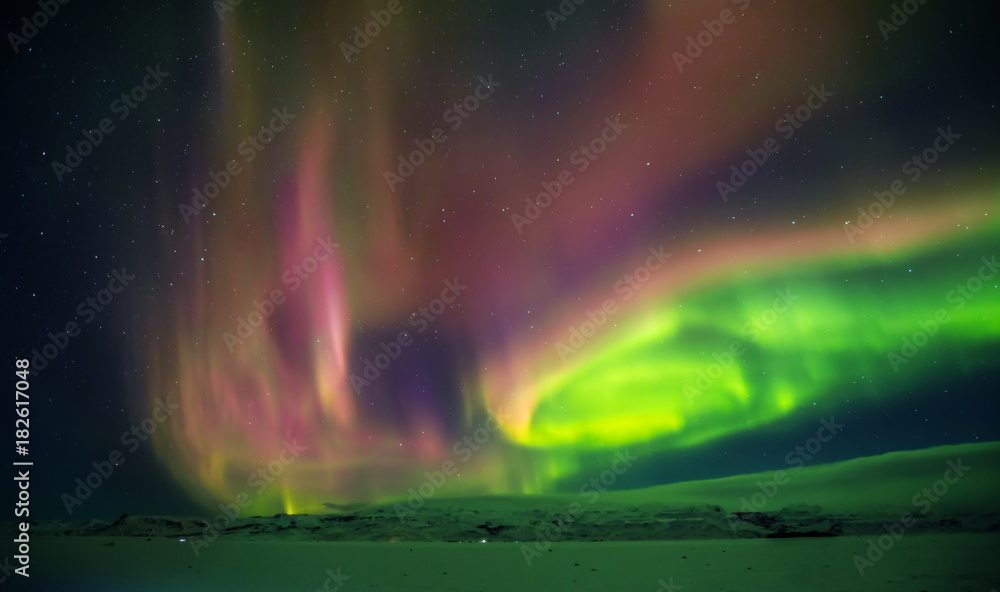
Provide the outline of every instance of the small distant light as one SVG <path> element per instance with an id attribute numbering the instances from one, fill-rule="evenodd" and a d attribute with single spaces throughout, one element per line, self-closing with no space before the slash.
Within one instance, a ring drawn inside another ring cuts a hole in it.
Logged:
<path id="1" fill-rule="evenodd" d="M 178 540 L 180 541 L 178 542 L 184 542 L 187 540 L 183 538 L 182 538 Z"/>
<path id="2" fill-rule="evenodd" d="M 484 539 L 480 541 L 482 542 L 480 543 L 485 543 L 487 542 L 486 539 Z"/>

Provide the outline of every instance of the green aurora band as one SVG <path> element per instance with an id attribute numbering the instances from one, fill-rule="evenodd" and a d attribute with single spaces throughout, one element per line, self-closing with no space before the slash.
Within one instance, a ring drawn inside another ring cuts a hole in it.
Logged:
<path id="1" fill-rule="evenodd" d="M 629 445 L 646 452 L 694 446 L 776 422 L 822 399 L 893 398 L 930 379 L 941 368 L 967 375 L 994 363 L 1000 328 L 995 260 L 997 226 L 984 223 L 979 229 L 916 245 L 906 253 L 840 252 L 830 256 L 758 266 L 738 274 L 719 274 L 673 293 L 665 291 L 614 317 L 563 363 L 553 362 L 550 352 L 532 351 L 517 358 L 531 366 L 521 385 L 504 384 L 496 377 L 485 385 L 491 405 L 520 409 L 519 421 L 507 425 L 509 438 L 521 445 L 548 449 L 562 460 L 549 464 L 550 478 L 582 469 L 573 459 L 582 451 Z M 556 338 L 568 345 L 566 330 L 545 344 L 550 351 Z M 588 317 L 578 313 L 577 324 Z"/>

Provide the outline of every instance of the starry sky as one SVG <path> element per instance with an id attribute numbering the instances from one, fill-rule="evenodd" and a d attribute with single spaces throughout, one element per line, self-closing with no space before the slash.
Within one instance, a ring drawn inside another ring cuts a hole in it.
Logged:
<path id="1" fill-rule="evenodd" d="M 38 4 L 17 1 L 2 8 L 8 38 L 2 78 L 8 93 L 7 196 L 0 231 L 9 359 L 32 358 L 30 447 L 39 516 L 52 518 L 204 513 L 247 489 L 247 476 L 278 460 L 290 441 L 304 448 L 252 502 L 253 513 L 320 512 L 350 504 L 397 500 L 448 460 L 460 467 L 439 495 L 526 494 L 573 491 L 626 449 L 641 460 L 615 486 L 628 488 L 784 468 L 786 455 L 832 417 L 843 426 L 811 463 L 997 438 L 998 250 L 1000 227 L 995 41 L 972 2 L 925 4 L 909 15 L 889 2 L 805 3 L 756 0 L 589 2 L 447 1 L 265 3 L 246 1 L 114 6 L 68 3 L 23 37 Z M 115 452 L 114 470 L 70 515 L 63 497 Z"/>

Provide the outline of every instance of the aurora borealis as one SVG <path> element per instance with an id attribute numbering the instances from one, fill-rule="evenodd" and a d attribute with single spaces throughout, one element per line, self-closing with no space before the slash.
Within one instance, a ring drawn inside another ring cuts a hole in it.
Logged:
<path id="1" fill-rule="evenodd" d="M 768 40 L 800 18 L 834 37 L 848 26 L 842 15 L 793 14 L 757 5 L 684 73 L 673 70 L 667 57 L 679 31 L 712 12 L 698 5 L 670 9 L 650 1 L 619 14 L 636 33 L 603 46 L 616 58 L 630 51 L 640 56 L 619 68 L 598 59 L 596 71 L 559 90 L 551 79 L 529 84 L 538 92 L 551 85 L 554 106 L 524 108 L 525 80 L 480 68 L 439 72 L 425 54 L 414 9 L 404 10 L 356 60 L 313 60 L 295 76 L 302 101 L 291 130 L 275 137 L 272 157 L 247 168 L 189 229 L 193 257 L 208 256 L 188 274 L 171 320 L 175 361 L 153 347 L 150 391 L 169 384 L 188 412 L 157 440 L 157 449 L 180 481 L 207 503 L 236 496 L 255 467 L 274 459 L 285 441 L 297 441 L 307 449 L 254 504 L 253 511 L 315 512 L 330 504 L 392 500 L 464 448 L 459 444 L 494 412 L 506 418 L 495 440 L 464 459 L 446 494 L 540 493 L 588 468 L 580 453 L 615 446 L 652 454 L 760 429 L 849 388 L 854 398 L 898 398 L 933 369 L 925 361 L 894 372 L 886 356 L 969 275 L 996 244 L 995 189 L 973 182 L 940 203 L 932 186 L 914 186 L 874 230 L 856 239 L 842 228 L 882 180 L 873 174 L 870 191 L 840 189 L 823 207 L 804 199 L 784 205 L 796 225 L 765 219 L 726 226 L 711 184 L 698 188 L 679 182 L 678 172 L 725 168 L 727 146 L 761 135 L 755 126 L 772 126 L 771 104 L 805 102 L 819 80 L 806 74 L 817 62 L 779 55 L 782 45 Z M 256 122 L 282 94 L 251 72 L 260 59 L 251 47 L 235 54 L 229 48 L 270 28 L 257 16 L 235 13 L 218 27 L 228 92 L 224 111 L 234 146 L 239 122 Z M 990 367 L 982 352 L 1000 336 L 994 284 L 954 314 L 922 356 L 967 373 Z M 232 354 L 219 337 L 245 317 L 328 234 L 340 247 L 306 278 Z M 706 211 L 704 228 L 691 235 L 670 221 L 669 212 L 697 204 Z M 853 85 L 839 81 L 827 115 L 826 120 L 842 119 Z M 736 62 L 756 75 L 722 89 L 718 73 Z M 745 217 L 757 179 L 751 178 L 726 211 Z M 447 304 L 431 305 L 446 280 L 468 285 Z M 603 324 L 574 337 L 578 330 L 610 299 Z M 364 17 L 330 7 L 323 19 L 354 23 Z M 647 248 L 671 251 L 649 270 Z M 573 91 L 590 93 L 589 101 L 572 101 Z M 825 81 L 840 75 L 831 62 Z M 493 94 L 480 94 L 484 76 Z M 331 35 L 329 55 L 341 39 Z"/>
<path id="2" fill-rule="evenodd" d="M 470 432 L 483 422 L 482 408 L 499 410 L 505 442 L 482 452 L 465 470 L 466 492 L 540 491 L 552 480 L 583 469 L 573 459 L 572 450 L 620 445 L 640 450 L 681 447 L 764 426 L 800 409 L 806 403 L 850 388 L 856 397 L 879 397 L 919 383 L 933 367 L 919 361 L 899 374 L 891 356 L 940 306 L 952 309 L 949 319 L 933 336 L 931 349 L 918 355 L 971 372 L 990 366 L 981 351 L 1000 331 L 990 294 L 959 292 L 972 278 L 992 279 L 997 269 L 974 259 L 997 233 L 996 225 L 972 218 L 977 227 L 954 237 L 955 220 L 969 221 L 959 212 L 938 209 L 931 217 L 911 219 L 906 227 L 923 226 L 923 236 L 898 235 L 889 220 L 883 236 L 896 237 L 895 248 L 885 249 L 884 239 L 854 249 L 837 228 L 825 233 L 792 233 L 761 243 L 706 245 L 699 254 L 675 262 L 631 300 L 622 295 L 620 308 L 568 356 L 556 343 L 572 343 L 572 327 L 582 325 L 599 304 L 569 307 L 547 319 L 548 331 L 477 356 L 483 370 L 465 375 Z M 287 468 L 280 500 L 285 511 L 313 510 L 332 499 L 344 503 L 371 496 L 386 496 L 462 450 L 458 431 L 451 440 L 431 418 L 401 417 L 393 430 L 383 418 L 371 417 L 365 395 L 351 388 L 343 360 L 353 357 L 338 328 L 346 324 L 318 304 L 334 295 L 335 273 L 320 271 L 315 286 L 288 301 L 289 309 L 307 311 L 329 331 L 303 331 L 316 346 L 300 345 L 310 354 L 305 361 L 291 360 L 266 332 L 249 338 L 245 350 L 233 355 L 216 344 L 216 374 L 198 375 L 199 361 L 185 359 L 184 381 L 209 384 L 215 414 L 200 418 L 206 428 L 203 481 L 229 494 L 219 476 L 252 474 L 255 460 L 262 461 L 285 440 L 324 443 Z M 529 480 L 515 481 L 503 473 L 520 446 L 538 452 L 528 466 L 537 471 Z M 903 275 L 887 257 L 898 257 L 913 266 L 937 270 L 930 279 Z M 832 281 L 862 285 L 893 276 L 892 290 L 831 286 Z M 849 384 L 843 369 L 872 378 L 865 385 Z M 577 302 L 613 294 L 584 288 Z M 313 320 L 288 313 L 283 322 L 307 325 Z M 951 256 L 944 258 L 926 245 L 946 243 Z M 944 260 L 958 256 L 968 264 L 965 270 Z M 406 342 L 396 353 L 397 360 L 408 354 Z M 285 363 L 254 363 L 257 356 Z M 714 363 L 725 367 L 718 376 L 711 368 Z M 387 390 L 376 378 L 373 391 Z M 182 407 L 200 403 L 184 398 Z"/>
<path id="3" fill-rule="evenodd" d="M 252 490 L 251 514 L 322 513 L 353 504 L 396 501 L 447 461 L 459 468 L 436 495 L 539 494 L 574 489 L 625 449 L 640 459 L 622 488 L 762 470 L 822 417 L 836 415 L 851 435 L 824 452 L 830 460 L 999 437 L 986 415 L 952 406 L 996 389 L 1000 331 L 997 256 L 1000 228 L 996 99 L 981 79 L 994 77 L 988 44 L 962 35 L 973 19 L 962 9 L 927 3 L 893 31 L 878 25 L 893 13 L 892 2 L 809 5 L 761 0 L 466 3 L 398 0 L 387 2 L 314 2 L 293 6 L 246 2 L 190 12 L 173 7 L 125 20 L 143 53 L 115 58 L 113 82 L 75 81 L 52 99 L 64 132 L 26 152 L 59 151 L 66 137 L 106 114 L 109 98 L 157 63 L 170 75 L 74 172 L 54 181 L 47 157 L 36 167 L 56 197 L 26 205 L 56 243 L 84 220 L 102 255 L 67 249 L 84 274 L 53 273 L 32 290 L 54 299 L 39 336 L 58 326 L 105 269 L 126 266 L 137 278 L 93 328 L 88 328 L 53 366 L 108 353 L 117 382 L 95 412 L 69 402 L 65 414 L 119 414 L 131 424 L 158 400 L 176 401 L 177 411 L 155 431 L 138 476 L 156 474 L 207 511 Z M 277 460 L 282 468 L 264 488 L 251 478 Z M 69 105 L 89 93 L 101 98 L 80 114 Z M 104 440 L 79 453 L 107 459 Z M 289 463 L 280 457 L 291 443 L 302 448 Z M 69 435 L 51 446 L 74 448 Z"/>

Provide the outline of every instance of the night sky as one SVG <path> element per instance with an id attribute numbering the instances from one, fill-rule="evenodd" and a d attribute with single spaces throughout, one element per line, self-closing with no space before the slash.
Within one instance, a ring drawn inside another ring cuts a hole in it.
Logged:
<path id="1" fill-rule="evenodd" d="M 977 2 L 896 3 L 886 2 L 812 3 L 755 0 L 600 2 L 523 2 L 431 1 L 266 3 L 65 3 L 27 38 L 7 37 L 2 76 L 7 101 L 6 194 L 0 228 L 6 360 L 33 359 L 30 398 L 33 519 L 113 518 L 121 514 L 203 514 L 247 488 L 247 476 L 278 460 L 289 442 L 304 448 L 253 501 L 254 514 L 321 512 L 347 504 L 393 501 L 449 459 L 461 468 L 440 495 L 525 494 L 573 491 L 623 450 L 641 459 L 615 486 L 629 488 L 783 468 L 788 454 L 831 419 L 842 426 L 809 465 L 937 445 L 998 440 L 997 399 L 1000 136 L 995 34 Z M 40 5 L 14 1 L 3 6 L 4 31 L 21 37 Z M 69 514 L 65 497 L 111 456 L 113 472 Z"/>

